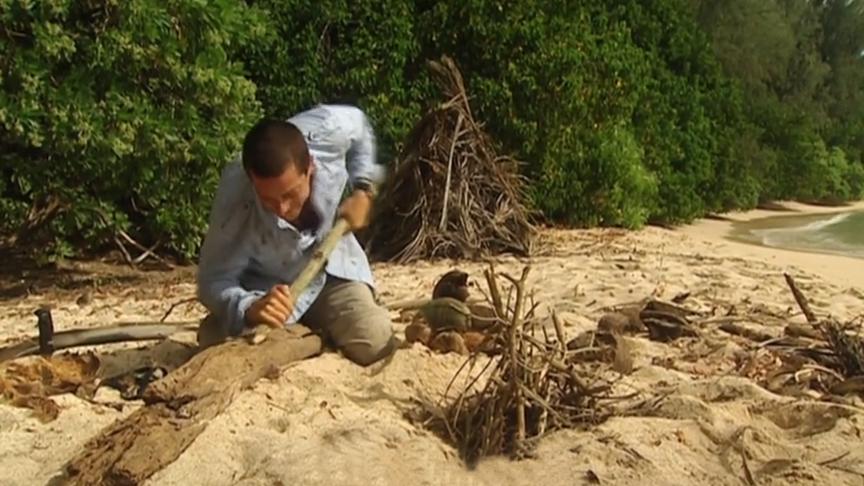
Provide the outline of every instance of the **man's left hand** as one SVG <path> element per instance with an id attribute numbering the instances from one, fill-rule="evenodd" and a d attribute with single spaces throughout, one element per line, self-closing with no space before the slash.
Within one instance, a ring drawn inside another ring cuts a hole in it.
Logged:
<path id="1" fill-rule="evenodd" d="M 352 231 L 357 231 L 363 229 L 368 225 L 372 204 L 372 196 L 369 192 L 362 190 L 356 190 L 340 205 L 339 213 L 348 223 Z"/>

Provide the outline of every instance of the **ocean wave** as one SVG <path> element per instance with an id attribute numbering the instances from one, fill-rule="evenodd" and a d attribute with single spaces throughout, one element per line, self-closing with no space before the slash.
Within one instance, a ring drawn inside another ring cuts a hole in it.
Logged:
<path id="1" fill-rule="evenodd" d="M 805 224 L 801 226 L 786 228 L 776 228 L 757 230 L 753 230 L 754 234 L 759 233 L 765 234 L 778 233 L 797 233 L 816 232 L 841 223 L 842 223 L 855 213 L 850 212 L 838 214 L 826 220 L 820 220 Z"/>
<path id="2" fill-rule="evenodd" d="M 749 232 L 765 246 L 780 248 L 794 248 L 826 251 L 836 253 L 859 256 L 864 256 L 864 247 L 838 239 L 832 227 L 845 223 L 856 212 L 848 212 L 835 215 L 829 218 L 806 223 L 799 226 L 787 227 L 754 229 Z"/>

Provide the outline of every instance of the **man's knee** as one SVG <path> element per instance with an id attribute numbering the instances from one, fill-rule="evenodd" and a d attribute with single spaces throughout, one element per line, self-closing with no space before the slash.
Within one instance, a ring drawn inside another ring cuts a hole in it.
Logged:
<path id="1" fill-rule="evenodd" d="M 310 327 L 323 329 L 334 345 L 341 350 L 344 356 L 354 362 L 364 366 L 375 362 L 388 356 L 395 349 L 394 334 L 388 311 L 376 303 L 371 288 L 364 283 L 357 281 L 347 281 L 332 277 L 325 289 L 304 317 Z"/>
<path id="2" fill-rule="evenodd" d="M 367 366 L 387 357 L 397 348 L 396 340 L 389 317 L 384 309 L 378 309 L 381 311 L 355 322 L 350 336 L 335 337 L 337 342 L 345 357 L 362 366 Z"/>
<path id="3" fill-rule="evenodd" d="M 391 335 L 391 337 L 382 343 L 362 342 L 348 344 L 342 347 L 342 351 L 345 357 L 357 364 L 361 366 L 367 366 L 379 361 L 391 355 L 397 347 L 395 335 Z"/>

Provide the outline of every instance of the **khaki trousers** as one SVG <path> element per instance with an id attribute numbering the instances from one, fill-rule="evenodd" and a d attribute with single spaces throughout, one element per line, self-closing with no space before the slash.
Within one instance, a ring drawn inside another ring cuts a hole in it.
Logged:
<path id="1" fill-rule="evenodd" d="M 321 334 L 324 338 L 341 351 L 350 360 L 362 366 L 367 366 L 388 356 L 399 346 L 394 335 L 388 311 L 376 303 L 372 291 L 365 283 L 340 279 L 328 275 L 326 284 L 317 298 L 301 318 L 300 323 Z M 200 347 L 205 347 L 222 342 L 228 337 L 224 327 L 210 316 L 206 316 L 198 331 L 198 342 Z"/>

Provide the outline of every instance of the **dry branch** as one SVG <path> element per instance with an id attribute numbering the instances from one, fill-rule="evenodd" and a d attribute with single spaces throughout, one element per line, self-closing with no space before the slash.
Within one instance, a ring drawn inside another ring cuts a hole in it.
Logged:
<path id="1" fill-rule="evenodd" d="M 797 303 L 807 320 L 811 325 L 816 324 L 818 320 L 810 307 L 806 298 L 797 286 L 792 276 L 787 273 L 784 273 L 784 277 L 787 283 L 790 288 Z"/>

